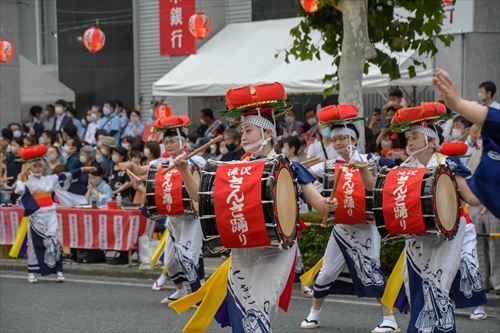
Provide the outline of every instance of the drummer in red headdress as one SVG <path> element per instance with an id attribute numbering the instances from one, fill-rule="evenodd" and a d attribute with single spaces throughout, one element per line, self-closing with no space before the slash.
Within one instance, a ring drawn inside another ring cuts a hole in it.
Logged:
<path id="1" fill-rule="evenodd" d="M 216 317 L 222 327 L 230 325 L 233 332 L 271 332 L 271 320 L 277 313 L 278 305 L 286 311 L 290 299 L 297 245 L 294 241 L 289 247 L 274 247 L 264 246 L 231 248 L 231 261 L 227 278 L 227 295 Z M 245 163 L 272 163 L 276 160 L 285 159 L 274 151 L 273 146 L 277 138 L 277 133 L 275 117 L 283 114 L 293 106 L 288 100 L 283 87 L 280 83 L 273 83 L 230 89 L 226 95 L 226 103 L 229 109 L 222 114 L 226 117 L 231 118 L 241 117 L 242 145 L 246 152 L 241 163 L 228 166 L 234 169 Z M 314 178 L 302 165 L 291 162 L 293 177 L 297 180 L 305 200 L 320 212 L 333 212 L 337 206 L 336 200 L 322 197 L 312 184 Z M 194 179 L 186 180 L 191 198 L 197 198 L 198 184 Z M 296 210 L 296 198 L 293 189 L 285 199 L 282 192 L 276 199 L 291 203 Z M 185 158 L 177 158 L 175 162 L 185 178 L 191 178 L 185 167 Z M 258 243 L 262 239 L 251 239 L 249 235 L 245 241 Z M 259 198 L 261 179 L 257 179 L 259 184 L 258 191 Z M 227 225 L 229 220 L 216 222 Z M 264 223 L 273 223 L 265 219 Z M 258 205 L 262 206 L 259 200 Z"/>
<path id="2" fill-rule="evenodd" d="M 405 287 L 411 310 L 411 314 L 408 332 L 455 332 L 455 318 L 449 295 L 450 288 L 459 266 L 465 231 L 465 219 L 458 214 L 458 206 L 459 197 L 456 191 L 455 179 L 462 200 L 474 206 L 481 204 L 471 191 L 465 179 L 470 176 L 469 170 L 460 162 L 460 158 L 445 156 L 439 153 L 440 139 L 435 123 L 444 119 L 446 110 L 442 103 L 424 103 L 417 107 L 400 109 L 393 118 L 391 128 L 396 131 L 404 132 L 408 142 L 407 147 L 409 157 L 400 167 L 389 172 L 385 177 L 383 192 L 383 214 L 387 230 L 391 233 L 403 234 L 406 238 Z M 422 210 L 424 205 L 417 211 L 411 207 L 420 206 L 424 199 L 421 195 L 421 180 L 415 181 L 424 177 L 429 172 L 434 172 L 435 176 L 425 182 L 433 181 L 437 183 L 436 188 L 437 198 L 433 205 L 435 213 L 425 217 L 434 219 L 436 225 L 440 225 L 437 232 L 427 233 Z M 370 189 L 376 187 L 375 178 L 364 169 L 360 169 L 365 186 Z M 438 221 L 448 220 L 446 213 L 457 217 L 450 220 L 459 222 L 455 225 L 447 225 Z M 446 192 L 437 194 L 438 187 L 445 188 Z M 355 165 L 361 162 L 353 160 L 349 165 Z M 407 233 L 410 228 L 417 231 Z M 393 171 L 396 178 L 390 175 Z M 390 190 L 396 185 L 395 191 Z M 442 177 L 443 181 L 437 182 Z"/>
<path id="3" fill-rule="evenodd" d="M 166 282 L 167 272 L 177 287 L 175 292 L 161 301 L 162 304 L 167 304 L 189 294 L 183 283 L 188 282 L 192 291 L 197 290 L 204 281 L 202 250 L 202 233 L 199 221 L 194 207 L 185 208 L 186 198 L 190 206 L 189 198 L 183 197 L 183 178 L 176 168 L 163 175 L 163 171 L 177 156 L 186 154 L 186 135 L 184 131 L 190 124 L 190 117 L 172 115 L 169 105 L 160 105 L 156 111 L 156 119 L 153 125 L 155 131 L 163 134 L 163 142 L 167 156 L 154 161 L 150 165 L 142 166 L 127 162 L 119 164 L 122 170 L 129 169 L 137 175 L 144 175 L 148 172 L 146 205 L 150 218 L 157 220 L 166 218 L 168 234 L 164 249 L 164 260 L 166 269 L 154 283 L 152 289 L 156 291 L 161 290 Z M 195 156 L 188 160 L 191 173 L 195 169 L 200 170 L 205 166 L 205 160 L 200 156 Z"/>
<path id="4" fill-rule="evenodd" d="M 368 163 L 371 171 L 375 172 L 385 166 L 393 166 L 393 161 L 370 154 L 360 154 L 357 149 L 359 134 L 354 122 L 363 119 L 358 117 L 358 110 L 356 106 L 349 104 L 325 106 L 318 113 L 318 118 L 322 126 L 331 128 L 331 137 L 336 156 L 333 160 L 329 160 L 311 167 L 311 172 L 323 181 L 323 188 L 326 195 L 330 196 L 333 186 L 334 179 L 339 179 L 335 196 L 340 203 L 335 213 L 335 225 L 330 236 L 321 267 L 315 279 L 312 306 L 308 315 L 301 323 L 301 328 L 309 329 L 319 327 L 321 308 L 326 296 L 333 293 L 356 294 L 360 297 L 371 297 L 380 298 L 383 294 L 386 282 L 380 268 L 380 246 L 381 238 L 373 222 L 373 216 L 369 207 L 371 197 L 364 187 L 358 170 L 345 167 L 346 163 L 352 158 Z M 400 330 L 390 309 L 383 307 L 384 316 L 383 321 L 373 332 L 395 332 Z"/>
<path id="5" fill-rule="evenodd" d="M 19 162 L 26 163 L 15 184 L 15 193 L 21 196 L 21 201 L 24 208 L 23 216 L 29 216 L 27 236 L 28 252 L 28 282 L 33 283 L 37 282 L 36 274 L 46 275 L 57 274 L 57 281 L 64 281 L 62 255 L 61 232 L 56 213 L 56 207 L 53 200 L 53 191 L 57 194 L 61 203 L 67 206 L 71 204 L 71 200 L 62 200 L 67 192 L 65 192 L 72 178 L 78 178 L 81 172 L 91 172 L 96 168 L 90 167 L 84 167 L 56 175 L 43 175 L 46 165 L 43 158 L 47 152 L 47 148 L 44 144 L 18 150 Z"/>

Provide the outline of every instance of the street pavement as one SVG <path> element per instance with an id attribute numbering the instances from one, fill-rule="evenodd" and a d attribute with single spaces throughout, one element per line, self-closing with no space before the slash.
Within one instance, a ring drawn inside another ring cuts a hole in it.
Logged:
<path id="1" fill-rule="evenodd" d="M 54 276 L 40 278 L 38 284 L 28 284 L 25 273 L 2 269 L 0 273 L 0 332 L 72 332 L 180 332 L 194 311 L 190 310 L 183 315 L 178 315 L 171 309 L 160 304 L 160 300 L 172 293 L 172 288 L 156 292 L 151 290 L 152 279 L 139 279 L 66 274 L 67 282 L 57 283 Z M 311 331 L 315 333 L 326 332 L 370 332 L 380 321 L 380 309 L 374 301 L 347 296 L 339 297 L 328 297 L 322 311 L 321 328 Z M 288 314 L 282 311 L 273 323 L 273 332 L 306 332 L 299 328 L 300 321 L 306 316 L 310 306 L 310 299 L 303 298 L 297 285 Z M 490 318 L 476 322 L 467 319 L 467 312 L 457 311 L 457 332 L 471 332 L 500 333 L 500 307 L 496 307 L 489 309 Z M 404 332 L 408 324 L 408 316 L 397 314 L 397 319 Z M 212 323 L 207 332 L 230 332 L 227 328 L 222 330 L 216 323 Z M 494 303 L 498 305 L 499 296 L 492 296 Z"/>

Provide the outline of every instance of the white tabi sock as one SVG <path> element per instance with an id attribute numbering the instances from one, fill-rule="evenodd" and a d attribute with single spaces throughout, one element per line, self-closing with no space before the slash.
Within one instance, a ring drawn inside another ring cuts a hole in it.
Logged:
<path id="1" fill-rule="evenodd" d="M 392 315 L 388 316 L 383 316 L 383 322 L 379 325 L 382 326 L 388 326 L 396 328 L 398 327 L 395 317 Z"/>
<path id="2" fill-rule="evenodd" d="M 310 312 L 307 318 L 308 321 L 314 320 L 318 321 L 320 317 L 321 311 L 321 309 L 317 310 L 312 307 L 311 308 Z"/>
<path id="3" fill-rule="evenodd" d="M 159 278 L 157 279 L 157 283 L 160 287 L 162 285 L 166 282 L 166 278 L 168 278 L 163 274 L 161 274 Z"/>

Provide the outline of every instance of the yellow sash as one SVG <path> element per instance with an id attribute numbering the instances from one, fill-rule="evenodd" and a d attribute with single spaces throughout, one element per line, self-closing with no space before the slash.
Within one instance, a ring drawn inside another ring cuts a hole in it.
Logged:
<path id="1" fill-rule="evenodd" d="M 307 286 L 311 286 L 312 285 L 317 274 L 320 270 L 323 264 L 324 257 L 322 257 L 313 267 L 302 275 L 301 274 L 300 280 L 303 284 Z"/>
<path id="2" fill-rule="evenodd" d="M 227 294 L 227 279 L 231 261 L 230 256 L 210 277 L 197 291 L 186 296 L 169 304 L 177 313 L 182 314 L 193 306 L 201 301 L 201 303 L 196 311 L 184 328 L 183 333 L 198 333 L 203 332 L 207 329 Z"/>
<path id="3" fill-rule="evenodd" d="M 381 303 L 391 309 L 393 309 L 396 300 L 403 285 L 404 281 L 404 270 L 405 252 L 406 248 L 403 248 L 401 253 L 395 266 L 388 279 L 384 293 L 381 299 Z"/>
<path id="4" fill-rule="evenodd" d="M 19 254 L 22 244 L 25 238 L 26 237 L 28 224 L 29 216 L 24 216 L 26 217 L 22 217 L 21 222 L 18 229 L 15 240 L 13 244 L 9 253 L 10 258 L 17 258 Z"/>
<path id="5" fill-rule="evenodd" d="M 155 251 L 154 255 L 151 257 L 150 261 L 151 265 L 155 265 L 157 262 L 165 246 L 167 237 L 168 235 L 168 229 L 165 229 L 165 230 L 162 236 L 159 244 Z"/>

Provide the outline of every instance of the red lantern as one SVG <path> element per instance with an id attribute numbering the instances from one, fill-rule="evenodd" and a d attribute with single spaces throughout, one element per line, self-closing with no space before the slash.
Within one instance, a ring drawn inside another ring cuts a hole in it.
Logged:
<path id="1" fill-rule="evenodd" d="M 99 51 L 104 47 L 105 43 L 105 34 L 100 30 L 98 26 L 93 26 L 85 31 L 83 35 L 83 41 L 84 45 L 88 50 L 89 52 L 94 53 L 98 52 Z"/>
<path id="2" fill-rule="evenodd" d="M 301 0 L 301 4 L 305 12 L 309 14 L 314 13 L 318 10 L 319 6 L 319 0 Z"/>
<path id="3" fill-rule="evenodd" d="M 202 13 L 197 13 L 193 15 L 192 15 L 189 20 L 189 29 L 191 33 L 194 37 L 198 39 L 202 39 L 204 38 L 210 33 L 211 29 L 211 23 L 209 17 L 205 15 Z"/>
<path id="4" fill-rule="evenodd" d="M 0 61 L 1 63 L 5 63 L 11 60 L 14 54 L 14 48 L 12 44 L 6 40 L 4 40 L 0 39 Z"/>

